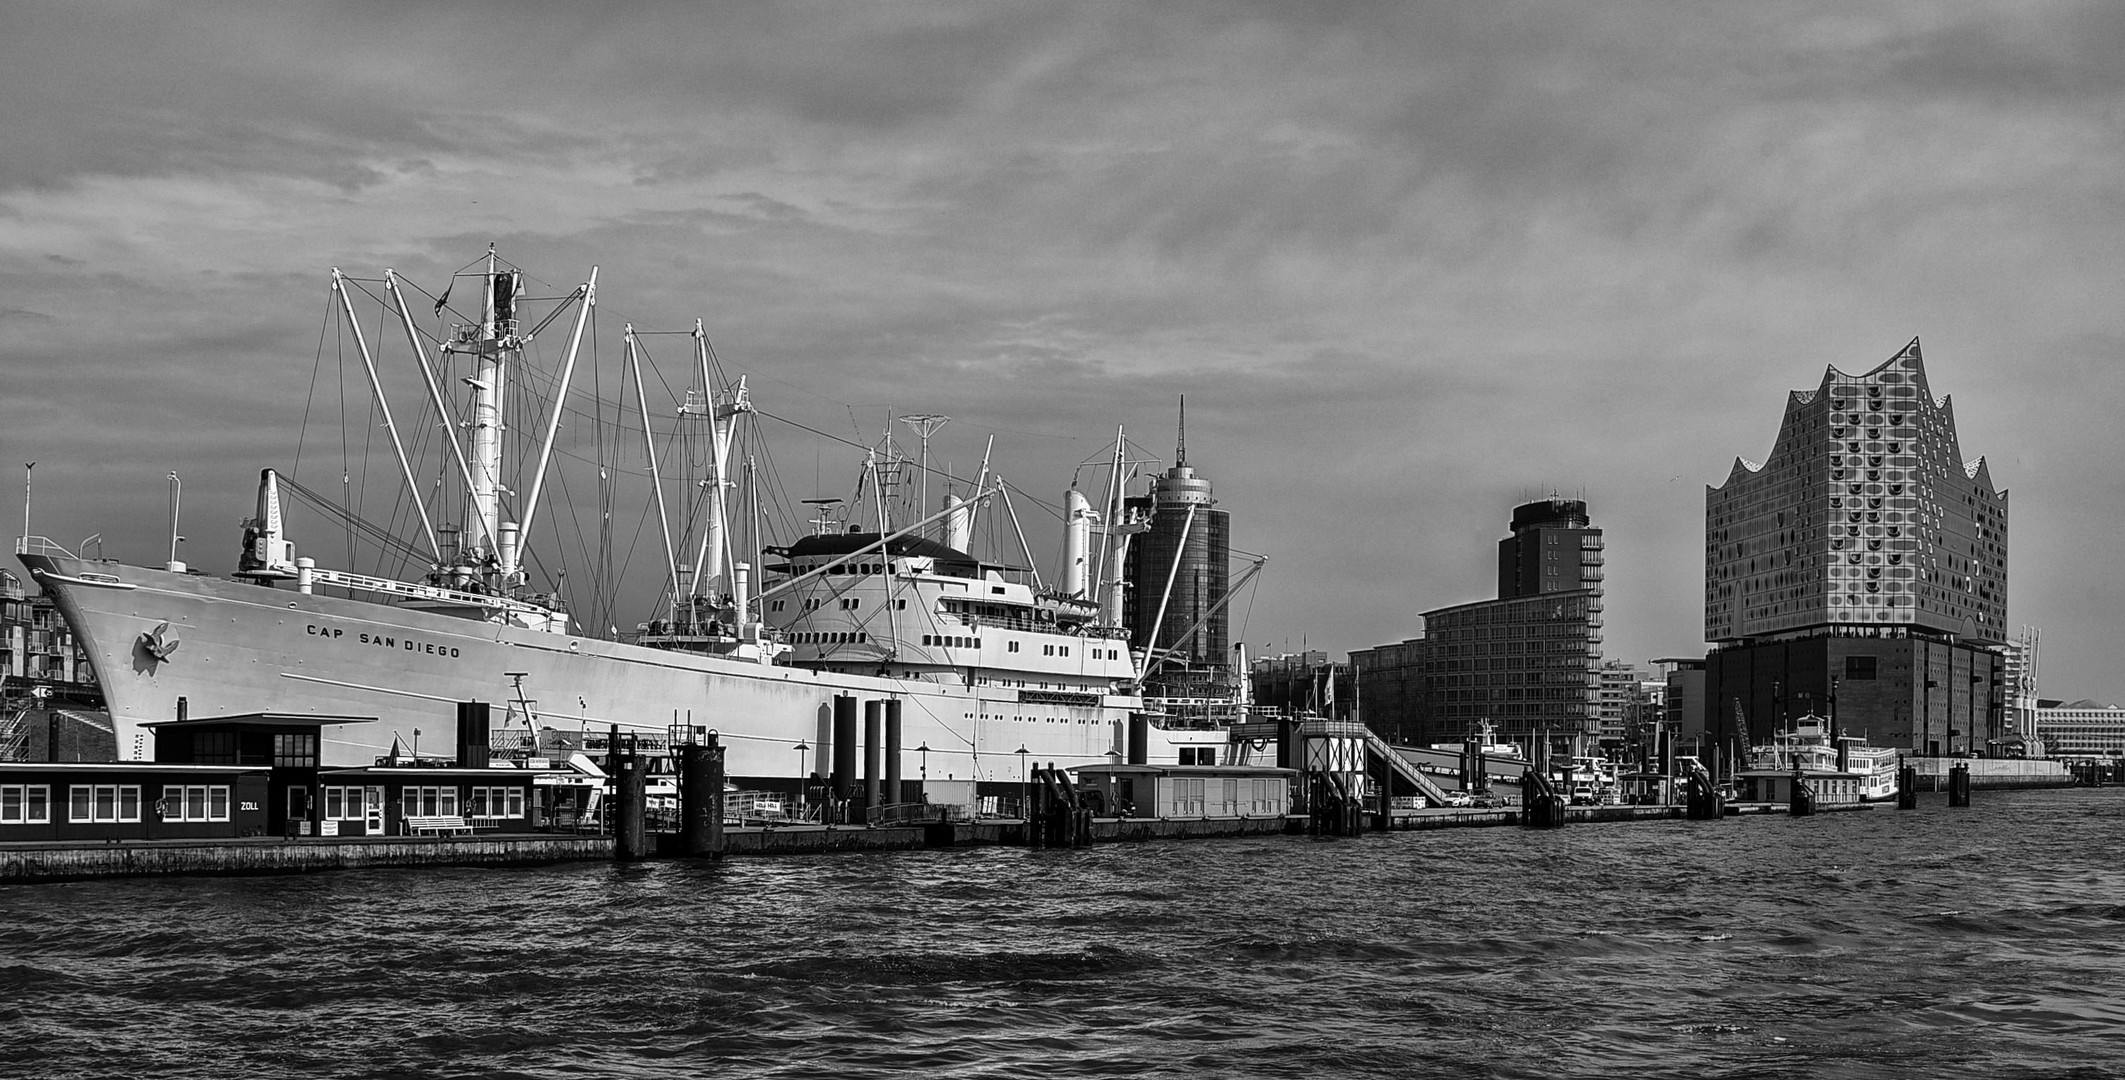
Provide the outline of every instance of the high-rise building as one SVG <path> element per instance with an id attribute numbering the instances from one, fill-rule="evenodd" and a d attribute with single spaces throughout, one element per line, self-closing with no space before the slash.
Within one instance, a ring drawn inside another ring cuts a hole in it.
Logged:
<path id="1" fill-rule="evenodd" d="M 1543 735 L 1589 742 L 1599 734 L 1598 704 L 1604 590 L 1602 533 L 1591 524 L 1583 501 L 1551 498 L 1515 507 L 1509 535 L 1499 543 L 1499 598 L 1423 612 L 1423 636 L 1351 654 L 1365 722 L 1384 737 L 1406 743 L 1458 742 L 1487 720 L 1498 737 L 1524 739 Z"/>
<path id="2" fill-rule="evenodd" d="M 1515 506 L 1510 523 L 1510 535 L 1499 541 L 1499 598 L 1504 599 L 1575 589 L 1601 589 L 1603 578 L 1603 530 L 1591 525 L 1585 501 L 1554 498 Z"/>
<path id="3" fill-rule="evenodd" d="M 1124 572 L 1128 583 L 1123 615 L 1136 649 L 1150 649 L 1167 662 L 1153 667 L 1145 688 L 1155 696 L 1205 696 L 1231 692 L 1233 676 L 1228 613 L 1224 605 L 1229 581 L 1229 513 L 1216 507 L 1211 483 L 1187 464 L 1183 411 L 1174 465 L 1153 479 L 1147 494 L 1129 498 L 1128 506 L 1148 518 L 1148 527 L 1130 546 Z"/>
<path id="4" fill-rule="evenodd" d="M 2001 744 L 2007 592 L 2007 496 L 1994 485 L 1984 459 L 1962 459 L 1950 400 L 1932 398 L 1917 340 L 1865 375 L 1849 375 L 1829 366 L 1816 389 L 1791 392 L 1771 455 L 1761 465 L 1737 459 L 1726 481 L 1706 493 L 1706 578 L 1707 696 L 1715 742 L 1728 754 L 1766 738 L 1793 716 L 1835 710 L 1843 731 L 1923 753 L 1992 752 Z"/>

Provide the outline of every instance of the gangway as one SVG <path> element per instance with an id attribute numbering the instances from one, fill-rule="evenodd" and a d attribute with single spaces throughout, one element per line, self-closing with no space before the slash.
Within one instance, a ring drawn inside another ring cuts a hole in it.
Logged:
<path id="1" fill-rule="evenodd" d="M 105 715 L 99 713 L 78 711 L 69 709 L 56 710 L 60 716 L 74 723 L 108 734 L 116 735 L 115 728 Z"/>
<path id="2" fill-rule="evenodd" d="M 1414 788 L 1435 806 L 1447 806 L 1446 793 L 1441 787 L 1406 758 L 1392 745 L 1368 728 L 1364 736 L 1369 757 L 1383 763 L 1391 772 Z"/>

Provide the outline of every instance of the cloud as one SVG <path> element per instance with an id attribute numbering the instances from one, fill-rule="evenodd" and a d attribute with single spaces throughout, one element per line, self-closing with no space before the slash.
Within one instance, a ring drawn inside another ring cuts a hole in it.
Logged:
<path id="1" fill-rule="evenodd" d="M 177 466 L 202 516 L 244 515 L 256 469 L 340 429 L 338 386 L 366 381 L 327 323 L 326 270 L 373 279 L 387 266 L 431 292 L 493 244 L 558 296 L 600 268 L 594 374 L 618 386 L 618 327 L 686 331 L 701 318 L 726 368 L 747 373 L 775 428 L 786 482 L 839 487 L 855 455 L 803 427 L 864 444 L 907 411 L 951 414 L 932 452 L 976 468 L 992 431 L 1004 474 L 1047 501 L 1124 426 L 1148 456 L 1170 456 L 1175 399 L 1189 397 L 1191 460 L 1215 481 L 1240 547 L 1272 555 L 1246 633 L 1343 650 L 1408 636 L 1420 610 L 1488 595 L 1493 544 L 1519 498 L 1582 489 L 1610 534 L 1609 651 L 1627 659 L 1686 652 L 1701 634 L 1702 491 L 1735 457 L 1767 454 L 1787 389 L 1812 384 L 1826 363 L 1861 370 L 1923 333 L 1937 390 L 1956 395 L 1964 447 L 2015 492 L 2014 619 L 2046 624 L 2046 679 L 2111 698 L 2102 624 L 2072 568 L 2100 563 L 2086 493 L 2107 490 L 2120 346 L 2108 321 L 2119 251 L 2116 13 L 2106 5 L 2040 4 L 2005 12 L 1920 5 L 1158 4 L 455 6 L 277 10 L 208 3 L 173 9 L 69 5 L 10 11 L 1 44 L 0 169 L 0 431 L 40 468 L 40 511 L 65 536 L 100 531 L 153 557 L 160 478 Z M 647 337 L 655 390 L 685 383 L 690 338 Z M 402 339 L 365 323 L 385 378 L 419 400 Z M 564 429 L 572 447 L 597 438 L 588 415 Z M 350 429 L 378 434 L 350 390 Z M 537 343 L 544 364 L 566 344 L 558 327 Z"/>

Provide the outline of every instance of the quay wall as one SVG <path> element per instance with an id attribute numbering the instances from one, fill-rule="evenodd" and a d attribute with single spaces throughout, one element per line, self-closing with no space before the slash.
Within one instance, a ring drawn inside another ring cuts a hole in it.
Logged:
<path id="1" fill-rule="evenodd" d="M 1027 841 L 1025 824 L 1012 819 L 925 826 L 829 826 L 725 827 L 724 855 L 750 856 L 923 849 L 930 847 L 999 845 L 1023 846 Z M 1091 840 L 1096 843 L 1141 842 L 1284 834 L 1304 830 L 1304 818 L 1275 816 L 1246 818 L 1130 819 L 1096 818 L 1091 823 Z"/>
<path id="2" fill-rule="evenodd" d="M 128 842 L 116 844 L 39 843 L 0 847 L 0 882 L 38 882 L 107 877 L 179 874 L 272 874 L 387 866 L 484 865 L 530 865 L 612 857 L 613 841 L 608 836 L 536 836 L 445 838 L 375 838 L 343 841 L 263 839 Z"/>
<path id="3" fill-rule="evenodd" d="M 2075 778 L 2063 762 L 2045 759 L 1922 757 L 1906 757 L 1903 762 L 1916 770 L 1922 790 L 1946 791 L 1949 770 L 1958 765 L 1969 767 L 1971 788 L 1980 789 L 2070 787 L 2074 785 Z"/>
<path id="4" fill-rule="evenodd" d="M 1299 817 L 1274 816 L 1246 818 L 1161 819 L 1093 819 L 1090 835 L 1095 842 L 1137 842 L 1272 835 L 1303 831 L 1306 819 Z"/>
<path id="5" fill-rule="evenodd" d="M 519 834 L 458 837 L 258 838 L 74 843 L 59 841 L 0 844 L 0 884 L 168 874 L 272 874 L 387 866 L 526 865 L 616 858 L 613 838 L 599 835 Z M 725 827 L 723 855 L 748 857 L 915 850 L 935 847 L 1027 844 L 1027 823 L 1006 818 L 980 821 L 867 827 L 807 825 Z M 1090 823 L 1091 843 L 1128 843 L 1307 833 L 1309 821 L 1301 815 L 1241 818 L 1097 818 Z M 1428 830 L 1519 825 L 1522 811 L 1506 808 L 1394 812 L 1383 822 L 1368 816 L 1368 830 Z M 1973 787 L 2060 786 L 2050 770 L 2014 767 L 2049 762 L 1929 760 L 1972 764 Z M 1568 807 L 1564 819 L 1570 823 L 1614 823 L 1685 818 L 1682 806 L 1618 806 Z M 1727 814 L 1786 813 L 1783 804 L 1729 804 Z M 654 840 L 660 856 L 680 855 L 677 835 L 659 836 Z M 1876 805 L 1824 804 L 1816 812 L 1874 809 Z"/>

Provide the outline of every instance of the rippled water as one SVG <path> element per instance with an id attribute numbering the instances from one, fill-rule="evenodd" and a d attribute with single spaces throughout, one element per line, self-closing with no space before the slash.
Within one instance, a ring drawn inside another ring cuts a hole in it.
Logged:
<path id="1" fill-rule="evenodd" d="M 348 872 L 282 878 L 174 879 L 0 887 L 0 1076 L 615 1076 L 1630 1076 L 1634 1077 L 2113 1076 L 2125 1058 L 2125 790 L 1977 793 L 1977 806 L 1812 817 L 1406 833 L 1347 840 L 1279 839 L 1111 846 L 1073 853 L 989 849 L 693 864 Z"/>

